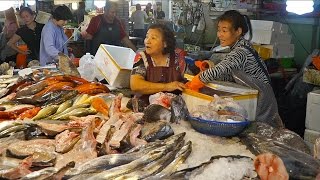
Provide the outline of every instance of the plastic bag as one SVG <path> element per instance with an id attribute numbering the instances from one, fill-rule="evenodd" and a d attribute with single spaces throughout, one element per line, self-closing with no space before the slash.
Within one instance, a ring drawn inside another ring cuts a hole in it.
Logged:
<path id="1" fill-rule="evenodd" d="M 90 53 L 86 53 L 85 55 L 81 57 L 79 61 L 79 65 L 78 70 L 82 78 L 83 78 L 89 81 L 93 81 L 95 79 L 96 75 L 96 69 L 97 69 L 95 64 L 93 60 L 94 56 L 93 57 Z"/>

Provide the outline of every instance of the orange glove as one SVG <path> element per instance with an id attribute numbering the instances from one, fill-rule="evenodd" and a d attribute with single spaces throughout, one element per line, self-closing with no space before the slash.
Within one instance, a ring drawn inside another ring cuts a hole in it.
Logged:
<path id="1" fill-rule="evenodd" d="M 199 71 L 204 71 L 209 68 L 209 64 L 207 62 L 198 60 L 196 62 L 195 60 L 195 65 L 201 70 Z"/>
<path id="2" fill-rule="evenodd" d="M 197 91 L 198 92 L 200 88 L 204 87 L 205 85 L 206 84 L 202 82 L 199 77 L 200 75 L 201 74 L 197 74 L 192 80 L 186 83 L 186 88 L 190 89 L 194 91 Z"/>

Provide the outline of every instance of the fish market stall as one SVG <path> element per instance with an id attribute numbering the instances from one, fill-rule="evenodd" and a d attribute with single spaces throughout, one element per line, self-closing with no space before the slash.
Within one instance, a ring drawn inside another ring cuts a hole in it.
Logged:
<path id="1" fill-rule="evenodd" d="M 141 112 L 137 111 L 135 100 L 125 97 L 101 83 L 88 81 L 80 77 L 76 69 L 66 57 L 61 57 L 58 68 L 43 68 L 27 70 L 25 69 L 18 73 L 23 76 L 14 75 L 7 69 L 5 75 L 0 76 L 2 87 L 0 101 L 0 179 L 99 179 L 173 179 L 179 177 L 183 179 L 229 179 L 258 178 L 254 161 L 256 156 L 262 152 L 272 152 L 287 160 L 293 160 L 289 156 L 285 157 L 283 152 L 289 151 L 300 157 L 299 162 L 307 160 L 308 164 L 300 164 L 300 168 L 310 168 L 303 174 L 292 168 L 293 161 L 285 162 L 286 167 L 291 170 L 290 177 L 300 177 L 304 174 L 314 178 L 315 171 L 312 167 L 320 167 L 317 161 L 313 161 L 303 154 L 290 149 L 283 150 L 273 141 L 264 140 L 263 142 L 268 142 L 268 146 L 249 138 L 256 136 L 243 137 L 223 137 L 204 134 L 197 131 L 191 126 L 189 116 L 202 115 L 187 106 L 189 101 L 179 96 L 163 93 L 155 94 L 150 105 Z M 255 143 L 260 148 L 258 153 L 249 149 Z M 134 111 L 127 108 L 127 103 L 131 100 Z M 228 167 L 229 171 L 221 171 Z M 288 134 L 288 131 L 278 131 Z M 238 108 L 240 113 L 244 109 Z M 303 149 L 297 145 L 297 149 Z M 307 165 L 311 164 L 311 168 Z"/>

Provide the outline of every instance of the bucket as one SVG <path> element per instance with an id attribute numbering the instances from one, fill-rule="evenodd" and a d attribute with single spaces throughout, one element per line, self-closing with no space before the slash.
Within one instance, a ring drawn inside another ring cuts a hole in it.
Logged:
<path id="1" fill-rule="evenodd" d="M 16 68 L 21 69 L 26 68 L 27 66 L 27 55 L 19 53 L 18 53 L 16 57 Z M 23 51 L 27 51 L 28 50 L 27 45 L 19 45 L 18 48 Z"/>

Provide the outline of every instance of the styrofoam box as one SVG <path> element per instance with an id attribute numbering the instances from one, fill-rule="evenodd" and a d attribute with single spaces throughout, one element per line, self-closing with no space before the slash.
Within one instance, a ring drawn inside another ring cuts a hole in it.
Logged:
<path id="1" fill-rule="evenodd" d="M 309 93 L 308 94 L 307 106 L 306 113 L 306 119 L 305 124 L 306 128 L 312 130 L 320 132 L 320 90 L 316 90 Z"/>
<path id="2" fill-rule="evenodd" d="M 257 30 L 261 30 L 274 31 L 280 32 L 281 24 L 281 23 L 273 21 L 259 20 L 250 20 L 252 27 L 253 31 Z"/>
<path id="3" fill-rule="evenodd" d="M 270 45 L 262 45 L 262 46 L 267 48 L 272 50 L 271 51 L 270 58 L 283 58 L 294 57 L 294 44 L 277 43 L 276 44 Z"/>
<path id="4" fill-rule="evenodd" d="M 135 53 L 132 49 L 123 47 L 115 46 L 111 45 L 101 44 L 94 58 L 94 62 L 95 62 L 98 69 L 103 76 L 109 84 L 110 85 L 114 87 L 129 87 L 130 83 L 130 76 L 133 65 L 135 54 Z"/>
<path id="5" fill-rule="evenodd" d="M 314 151 L 314 145 L 317 138 L 320 138 L 320 132 L 311 130 L 309 129 L 305 129 L 304 136 L 304 140 L 310 149 L 312 153 L 313 154 L 314 154 L 313 149 Z"/>
<path id="6" fill-rule="evenodd" d="M 207 87 L 224 92 L 231 92 L 234 94 L 231 96 L 220 96 L 223 98 L 233 98 L 234 101 L 238 103 L 245 108 L 248 113 L 248 120 L 253 121 L 255 120 L 256 114 L 258 92 L 257 90 L 246 87 L 233 83 L 229 82 L 231 83 L 220 84 L 216 84 L 210 83 L 206 84 Z M 182 96 L 185 101 L 189 111 L 192 112 L 196 110 L 197 110 L 198 106 L 201 105 L 207 105 L 215 98 L 212 96 L 187 89 L 186 89 L 182 92 Z M 194 77 L 191 75 L 185 74 L 185 78 L 189 80 L 190 80 Z"/>
<path id="7" fill-rule="evenodd" d="M 253 30 L 252 36 L 253 35 L 251 42 L 252 41 L 253 43 L 262 44 L 272 44 L 279 43 L 286 44 L 290 44 L 292 36 L 288 34 L 284 33 L 276 32 L 277 31 L 263 30 Z"/>

